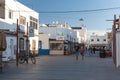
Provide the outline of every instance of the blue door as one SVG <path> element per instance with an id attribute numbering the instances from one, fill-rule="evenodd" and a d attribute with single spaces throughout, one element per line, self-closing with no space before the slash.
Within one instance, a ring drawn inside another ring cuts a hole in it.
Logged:
<path id="1" fill-rule="evenodd" d="M 39 41 L 39 53 L 38 51 L 39 55 L 49 55 L 49 49 L 42 49 L 42 41 Z"/>

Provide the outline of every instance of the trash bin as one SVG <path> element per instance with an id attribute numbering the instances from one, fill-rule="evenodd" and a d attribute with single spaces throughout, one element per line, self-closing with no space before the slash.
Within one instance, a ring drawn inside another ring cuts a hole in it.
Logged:
<path id="1" fill-rule="evenodd" d="M 105 58 L 106 56 L 105 51 L 103 49 L 102 52 L 101 50 L 99 54 L 100 58 Z"/>

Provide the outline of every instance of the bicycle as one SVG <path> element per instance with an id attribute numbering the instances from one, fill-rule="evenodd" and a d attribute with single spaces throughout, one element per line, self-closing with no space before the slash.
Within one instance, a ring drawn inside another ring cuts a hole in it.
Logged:
<path id="1" fill-rule="evenodd" d="M 36 59 L 34 54 L 33 53 L 29 53 L 29 55 L 20 56 L 18 57 L 18 61 L 21 65 L 22 64 L 26 61 L 27 65 L 28 63 L 28 59 L 30 58 L 32 63 L 35 64 L 36 64 Z"/>

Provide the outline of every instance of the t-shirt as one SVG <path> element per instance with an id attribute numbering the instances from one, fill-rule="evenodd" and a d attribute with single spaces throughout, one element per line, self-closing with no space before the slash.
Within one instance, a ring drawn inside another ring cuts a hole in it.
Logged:
<path id="1" fill-rule="evenodd" d="M 82 53 L 84 53 L 85 49 L 83 48 L 81 48 L 80 51 Z"/>
<path id="2" fill-rule="evenodd" d="M 79 50 L 79 46 L 75 46 L 75 50 L 78 51 Z"/>

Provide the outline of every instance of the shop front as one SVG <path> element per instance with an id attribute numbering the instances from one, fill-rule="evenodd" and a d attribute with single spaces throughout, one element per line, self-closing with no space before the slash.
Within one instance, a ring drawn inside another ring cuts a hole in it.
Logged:
<path id="1" fill-rule="evenodd" d="M 69 55 L 71 51 L 71 47 L 70 49 L 71 46 L 70 43 L 63 40 L 50 40 L 50 55 Z"/>

